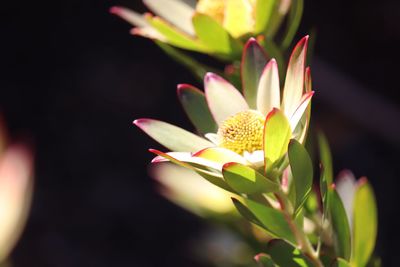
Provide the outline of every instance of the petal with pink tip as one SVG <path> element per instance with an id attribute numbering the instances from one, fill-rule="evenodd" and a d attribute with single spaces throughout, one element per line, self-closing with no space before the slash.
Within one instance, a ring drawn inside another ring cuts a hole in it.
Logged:
<path id="1" fill-rule="evenodd" d="M 351 171 L 347 170 L 342 170 L 338 175 L 337 179 L 336 180 L 336 189 L 343 203 L 347 216 L 349 223 L 350 228 L 352 228 L 353 220 L 353 204 L 355 193 L 357 186 L 356 179 L 354 175 Z"/>
<path id="2" fill-rule="evenodd" d="M 265 116 L 274 108 L 280 108 L 280 91 L 279 78 L 278 67 L 275 59 L 271 59 L 270 61 L 264 69 L 258 86 L 257 101 L 257 109 Z"/>
<path id="3" fill-rule="evenodd" d="M 134 124 L 140 128 L 151 137 L 162 145 L 169 149 L 173 151 L 182 151 L 193 152 L 198 151 L 205 148 L 214 146 L 214 144 L 210 142 L 205 139 L 198 136 L 179 127 L 172 125 L 168 123 L 156 120 L 150 119 L 139 119 L 134 121 Z"/>
<path id="4" fill-rule="evenodd" d="M 251 108 L 256 108 L 257 104 L 257 93 L 259 82 L 267 63 L 267 59 L 265 53 L 263 49 L 254 38 L 250 38 L 246 44 L 243 52 L 241 66 L 241 72 L 243 92 L 245 98 Z"/>
<path id="5" fill-rule="evenodd" d="M 291 55 L 288 66 L 284 88 L 283 95 L 283 102 L 282 100 L 283 109 L 287 117 L 291 117 L 295 111 L 300 102 L 301 98 L 303 94 L 304 82 L 304 72 L 308 40 L 309 36 L 305 36 L 295 47 Z"/>
<path id="6" fill-rule="evenodd" d="M 209 106 L 211 112 L 214 118 L 219 126 L 225 119 L 238 113 L 249 109 L 248 105 L 243 97 L 235 87 L 221 77 L 215 74 L 211 73 L 207 73 L 204 80 L 205 88 L 205 93 L 207 102 Z"/>
<path id="7" fill-rule="evenodd" d="M 200 167 L 201 166 L 213 169 L 217 171 L 221 171 L 223 164 L 216 162 L 203 158 L 193 156 L 191 153 L 185 152 L 171 152 L 165 153 L 154 149 L 150 149 L 150 152 L 157 154 L 158 156 L 153 159 L 151 163 L 157 163 L 169 161 L 173 162 L 183 167 L 198 171 L 199 170 L 203 172 L 215 174 L 214 172 L 207 171 Z M 191 164 L 195 164 L 199 167 L 195 167 Z"/>
<path id="8" fill-rule="evenodd" d="M 118 16 L 126 21 L 136 27 L 131 30 L 131 33 L 135 35 L 140 35 L 147 38 L 156 39 L 162 41 L 166 41 L 166 38 L 160 33 L 151 26 L 146 20 L 143 15 L 136 13 L 136 12 L 124 7 L 115 6 L 110 9 L 110 13 L 114 14 Z"/>
<path id="9" fill-rule="evenodd" d="M 144 4 L 156 14 L 175 26 L 181 29 L 185 32 L 193 36 L 194 35 L 194 31 L 192 23 L 192 17 L 194 13 L 194 8 L 184 1 L 178 0 L 143 0 Z"/>
<path id="10" fill-rule="evenodd" d="M 14 146 L 5 151 L 0 160 L 0 262 L 3 262 L 15 245 L 23 229 L 27 218 L 31 200 L 32 192 L 32 155 L 27 149 L 21 146 Z"/>
<path id="11" fill-rule="evenodd" d="M 311 101 L 311 99 L 314 93 L 314 91 L 311 91 L 303 96 L 299 106 L 297 108 L 293 114 L 290 119 L 290 124 L 292 129 L 296 129 L 297 126 L 304 114 Z"/>
<path id="12" fill-rule="evenodd" d="M 227 149 L 220 147 L 210 147 L 197 152 L 192 156 L 201 158 L 222 164 L 222 165 L 229 162 L 235 162 L 240 163 L 245 165 L 249 165 L 249 163 L 245 158 L 238 154 L 228 149 Z"/>

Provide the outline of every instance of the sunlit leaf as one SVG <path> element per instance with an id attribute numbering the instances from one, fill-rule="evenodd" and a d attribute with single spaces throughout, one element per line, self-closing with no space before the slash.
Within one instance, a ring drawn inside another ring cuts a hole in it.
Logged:
<path id="1" fill-rule="evenodd" d="M 272 15 L 274 11 L 278 1 L 274 0 L 258 0 L 256 1 L 255 14 L 255 34 L 258 34 L 264 32 L 269 24 Z"/>
<path id="2" fill-rule="evenodd" d="M 248 194 L 265 193 L 274 192 L 278 191 L 280 186 L 276 183 L 268 179 L 258 172 L 252 168 L 241 164 L 232 162 L 224 165 L 222 173 L 226 182 L 235 190 L 238 192 Z"/>
<path id="3" fill-rule="evenodd" d="M 358 186 L 356 190 L 353 209 L 353 252 L 351 262 L 354 266 L 365 266 L 367 263 L 374 249 L 377 235 L 377 209 L 376 202 L 372 187 L 368 182 L 366 178 L 362 178 L 358 183 Z"/>
<path id="4" fill-rule="evenodd" d="M 196 13 L 193 17 L 193 25 L 195 29 L 196 34 L 200 41 L 210 49 L 210 52 L 224 56 L 239 57 L 241 49 L 241 45 L 216 21 L 211 17 L 204 14 Z"/>

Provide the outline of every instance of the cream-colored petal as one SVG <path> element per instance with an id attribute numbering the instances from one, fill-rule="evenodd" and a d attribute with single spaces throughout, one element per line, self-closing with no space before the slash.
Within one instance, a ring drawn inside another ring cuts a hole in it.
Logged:
<path id="1" fill-rule="evenodd" d="M 311 92 L 304 95 L 303 96 L 300 102 L 300 104 L 296 109 L 292 116 L 290 118 L 290 122 L 291 128 L 292 130 L 296 129 L 296 128 L 302 117 L 307 108 L 311 101 L 311 99 L 314 93 L 314 91 L 311 91 Z"/>
<path id="2" fill-rule="evenodd" d="M 176 27 L 193 36 L 195 35 L 194 29 L 192 23 L 192 17 L 195 11 L 193 7 L 187 2 L 179 0 L 143 0 L 144 3 L 157 15 L 163 18 Z"/>
<path id="3" fill-rule="evenodd" d="M 280 108 L 280 89 L 278 68 L 277 63 L 275 59 L 271 59 L 264 69 L 259 81 L 257 97 L 257 109 L 265 116 L 274 108 Z"/>
<path id="4" fill-rule="evenodd" d="M 219 126 L 225 119 L 238 113 L 249 109 L 249 107 L 243 96 L 240 93 L 235 87 L 221 77 L 215 74 L 211 73 L 207 73 L 204 80 L 205 88 L 205 93 L 207 102 L 209 106 L 211 112 L 214 118 Z"/>

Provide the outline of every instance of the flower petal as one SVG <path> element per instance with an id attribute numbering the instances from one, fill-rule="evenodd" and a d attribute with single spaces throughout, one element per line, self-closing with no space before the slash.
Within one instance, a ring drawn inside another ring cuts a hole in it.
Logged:
<path id="1" fill-rule="evenodd" d="M 204 93 L 198 89 L 190 85 L 184 84 L 180 84 L 177 91 L 180 101 L 186 113 L 191 121 L 198 130 L 203 134 L 208 133 L 212 133 L 217 131 L 217 126 L 208 107 L 206 99 Z"/>
<path id="2" fill-rule="evenodd" d="M 156 164 L 158 165 L 153 165 L 150 172 L 152 177 L 158 181 L 161 185 L 159 189 L 163 195 L 173 202 L 200 216 L 209 214 L 211 212 L 217 214 L 231 212 L 234 208 L 231 199 L 234 195 L 222 189 L 211 184 L 205 180 L 198 174 L 192 171 L 173 164 Z"/>
<path id="3" fill-rule="evenodd" d="M 293 130 L 296 129 L 297 126 L 303 116 L 304 113 L 309 105 L 311 101 L 311 99 L 314 93 L 314 91 L 311 91 L 303 96 L 299 106 L 297 108 L 293 114 L 290 119 L 290 123 L 291 127 Z"/>
<path id="4" fill-rule="evenodd" d="M 271 59 L 270 61 L 264 69 L 258 86 L 257 101 L 257 109 L 265 116 L 274 108 L 280 108 L 280 91 L 279 78 L 278 67 L 275 59 Z"/>
<path id="5" fill-rule="evenodd" d="M 161 121 L 150 119 L 139 119 L 134 121 L 134 124 L 141 129 L 151 137 L 162 145 L 169 149 L 173 151 L 184 151 L 191 152 L 198 151 L 205 148 L 214 146 L 214 144 L 194 134 L 176 126 Z"/>
<path id="6" fill-rule="evenodd" d="M 21 146 L 14 146 L 5 151 L 0 160 L 0 262 L 3 262 L 15 245 L 21 233 L 26 221 L 31 200 L 32 192 L 32 156 L 28 150 Z"/>
<path id="7" fill-rule="evenodd" d="M 295 47 L 291 55 L 288 66 L 284 88 L 283 95 L 283 99 L 282 106 L 283 104 L 283 109 L 287 117 L 290 118 L 299 104 L 303 94 L 304 82 L 304 72 L 307 46 L 309 37 L 305 36 Z"/>
<path id="8" fill-rule="evenodd" d="M 143 15 L 137 13 L 127 8 L 116 6 L 115 6 L 110 9 L 110 13 L 118 16 L 126 21 L 136 27 L 131 30 L 131 33 L 135 35 L 140 35 L 144 37 L 158 40 L 162 41 L 166 41 L 166 38 L 160 33 L 151 26 L 146 20 Z"/>
<path id="9" fill-rule="evenodd" d="M 353 206 L 354 198 L 357 186 L 356 179 L 354 175 L 351 171 L 347 170 L 342 170 L 338 175 L 336 182 L 336 190 L 340 197 L 343 203 L 349 222 L 350 229 L 353 225 Z"/>
<path id="10" fill-rule="evenodd" d="M 250 38 L 246 44 L 243 53 L 241 67 L 242 84 L 244 97 L 251 108 L 255 109 L 257 104 L 257 92 L 260 78 L 267 63 L 267 59 L 264 51 L 258 43 L 254 38 Z"/>
<path id="11" fill-rule="evenodd" d="M 219 125 L 226 119 L 230 116 L 232 116 L 242 111 L 248 110 L 249 108 L 245 100 L 236 88 L 235 88 L 228 82 L 219 76 L 215 74 L 211 73 L 207 73 L 204 80 L 205 88 L 205 93 L 207 102 L 209 106 L 211 112 L 214 118 L 218 125 Z"/>
<path id="12" fill-rule="evenodd" d="M 225 12 L 223 22 L 224 27 L 233 37 L 237 38 L 247 33 L 252 32 L 254 25 L 253 12 L 253 8 L 251 4 L 248 0 L 225 0 Z"/>
<path id="13" fill-rule="evenodd" d="M 193 36 L 195 34 L 191 19 L 195 11 L 194 8 L 187 3 L 183 1 L 179 0 L 143 0 L 144 4 L 150 9 L 157 15 L 163 18 L 170 23 L 186 32 L 187 33 Z"/>
<path id="14" fill-rule="evenodd" d="M 249 165 L 249 163 L 245 158 L 238 154 L 228 149 L 227 149 L 220 147 L 211 147 L 199 151 L 194 154 L 193 153 L 193 157 L 197 157 L 201 158 L 222 164 L 221 166 L 226 163 L 231 162 L 235 162 L 240 163 L 245 165 Z"/>

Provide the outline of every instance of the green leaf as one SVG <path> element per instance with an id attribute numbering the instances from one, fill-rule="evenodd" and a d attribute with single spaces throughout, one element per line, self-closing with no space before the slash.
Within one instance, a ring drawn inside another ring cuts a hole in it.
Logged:
<path id="1" fill-rule="evenodd" d="M 330 187 L 328 192 L 329 196 L 329 216 L 333 231 L 333 238 L 335 251 L 337 256 L 345 259 L 350 261 L 351 251 L 351 235 L 350 231 L 349 222 L 347 218 L 346 212 L 340 197 L 336 190 L 334 188 Z"/>
<path id="2" fill-rule="evenodd" d="M 238 58 L 240 54 L 241 48 L 241 44 L 230 35 L 219 23 L 209 16 L 204 14 L 196 13 L 193 17 L 193 25 L 199 40 L 211 50 L 211 52 L 227 57 L 232 58 Z"/>
<path id="3" fill-rule="evenodd" d="M 252 200 L 246 199 L 246 202 L 249 209 L 262 224 L 267 231 L 273 236 L 283 239 L 289 242 L 289 243 L 296 244 L 295 237 L 291 230 L 291 229 L 286 219 L 284 214 L 278 210 L 266 206 Z"/>
<path id="4" fill-rule="evenodd" d="M 184 84 L 179 84 L 178 87 L 178 96 L 183 107 L 185 111 L 189 118 L 198 130 L 203 134 L 216 132 L 218 128 L 209 110 L 207 102 L 204 93 L 198 89 L 190 85 Z"/>
<path id="5" fill-rule="evenodd" d="M 262 253 L 258 254 L 254 257 L 254 258 L 259 265 L 261 267 L 276 267 L 275 263 L 273 261 L 269 255 Z"/>
<path id="6" fill-rule="evenodd" d="M 299 27 L 301 20 L 303 12 L 304 4 L 304 0 L 295 0 L 297 1 L 292 1 L 290 9 L 288 21 L 286 30 L 282 44 L 282 48 L 286 49 L 289 47 L 293 40 Z"/>
<path id="7" fill-rule="evenodd" d="M 274 262 L 278 265 L 284 267 L 310 267 L 314 266 L 299 250 L 282 240 L 276 239 L 269 242 L 267 248 L 267 252 L 271 257 Z"/>
<path id="8" fill-rule="evenodd" d="M 368 182 L 366 178 L 362 178 L 358 183 L 358 186 L 356 190 L 353 208 L 353 252 L 351 262 L 354 266 L 365 266 L 367 263 L 374 249 L 377 235 L 377 209 L 376 202 L 372 187 Z"/>
<path id="9" fill-rule="evenodd" d="M 238 200 L 234 198 L 232 198 L 233 203 L 235 207 L 242 216 L 249 221 L 263 228 L 265 227 L 262 224 L 250 210 L 243 204 Z"/>
<path id="10" fill-rule="evenodd" d="M 284 114 L 278 109 L 274 108 L 267 116 L 265 125 L 264 130 L 264 141 L 263 146 L 266 165 L 266 173 L 274 163 L 278 161 L 286 154 L 291 136 L 292 132 L 291 131 L 289 122 Z"/>
<path id="11" fill-rule="evenodd" d="M 288 153 L 289 161 L 293 177 L 293 181 L 295 186 L 296 201 L 294 206 L 295 210 L 295 214 L 303 205 L 307 199 L 311 191 L 313 179 L 313 168 L 311 159 L 306 149 L 296 140 L 292 139 L 289 144 Z"/>
<path id="12" fill-rule="evenodd" d="M 334 267 L 351 267 L 351 264 L 345 260 L 341 258 L 339 258 L 335 259 L 335 260 L 331 266 Z"/>
<path id="13" fill-rule="evenodd" d="M 195 51 L 204 52 L 208 51 L 206 47 L 199 42 L 188 35 L 178 30 L 160 18 L 149 15 L 145 17 L 149 23 L 168 40 L 167 42 L 174 46 L 184 49 Z"/>
<path id="14" fill-rule="evenodd" d="M 134 121 L 134 124 L 159 143 L 167 148 L 172 151 L 181 151 L 194 152 L 198 151 L 207 147 L 213 147 L 214 144 L 196 135 L 181 128 L 168 123 L 156 120 L 150 119 L 139 119 Z"/>
<path id="15" fill-rule="evenodd" d="M 259 82 L 260 78 L 262 74 L 267 61 L 265 54 L 262 48 L 253 37 L 246 44 L 243 51 L 242 64 L 241 68 L 242 80 L 243 84 L 242 86 L 244 95 L 250 108 L 256 109 L 257 105 L 257 94 Z"/>
<path id="16" fill-rule="evenodd" d="M 267 193 L 279 191 L 280 185 L 270 180 L 252 168 L 239 163 L 228 163 L 223 166 L 222 174 L 227 184 L 235 190 L 240 193 L 248 194 Z"/>
<path id="17" fill-rule="evenodd" d="M 326 216 L 328 209 L 328 196 L 327 192 L 332 183 L 333 179 L 333 175 L 332 158 L 331 153 L 328 142 L 326 138 L 322 133 L 318 133 L 319 154 L 320 158 L 321 167 L 320 182 L 320 188 L 322 200 L 324 211 L 324 215 Z"/>
<path id="18" fill-rule="evenodd" d="M 256 35 L 261 33 L 264 32 L 269 24 L 272 15 L 277 5 L 277 1 L 275 0 L 257 0 L 256 2 L 255 17 L 255 33 Z"/>

